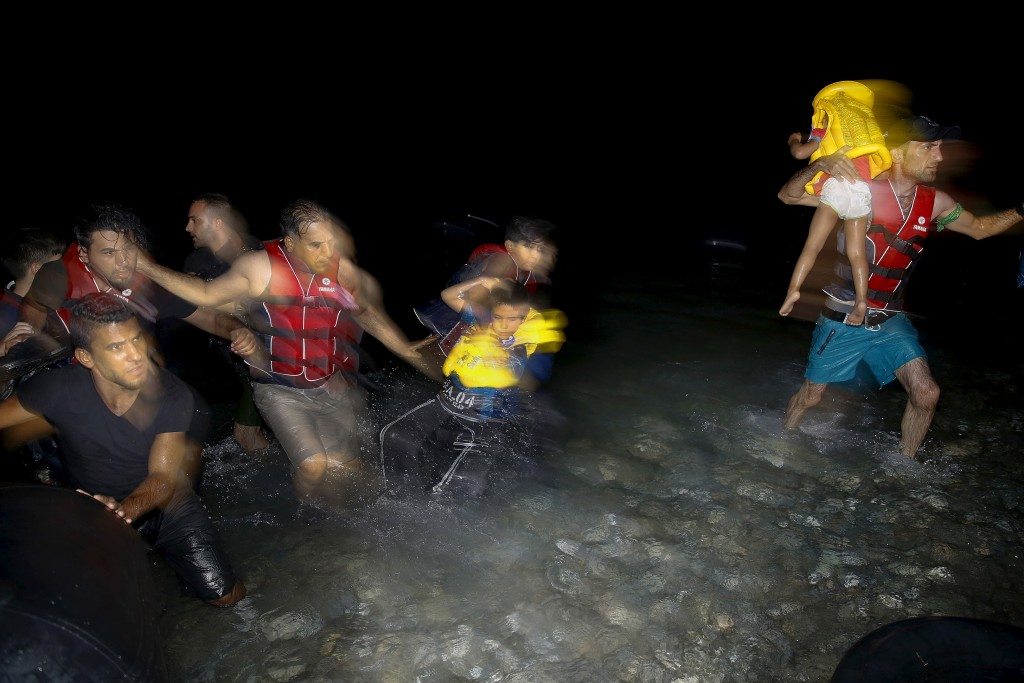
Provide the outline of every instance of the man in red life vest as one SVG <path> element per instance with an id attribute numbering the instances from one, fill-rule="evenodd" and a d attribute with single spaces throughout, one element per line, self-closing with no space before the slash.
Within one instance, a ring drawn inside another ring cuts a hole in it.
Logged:
<path id="1" fill-rule="evenodd" d="M 58 338 L 56 343 L 65 344 L 69 342 L 67 327 L 72 304 L 87 293 L 109 292 L 121 298 L 138 317 L 145 328 L 165 318 L 180 318 L 205 331 L 226 338 L 243 333 L 253 342 L 244 326 L 230 316 L 205 308 L 198 308 L 165 290 L 137 272 L 136 265 L 139 252 L 146 244 L 145 230 L 138 216 L 126 208 L 113 204 L 96 204 L 81 216 L 74 229 L 75 240 L 59 259 L 45 264 L 39 270 L 20 306 L 20 318 L 37 333 L 45 329 Z M 23 338 L 34 335 L 28 332 Z"/>
<path id="2" fill-rule="evenodd" d="M 343 223 L 320 204 L 307 200 L 298 200 L 286 207 L 281 216 L 282 238 L 265 242 L 265 250 L 245 253 L 236 259 L 227 273 L 208 282 L 169 270 L 147 260 L 140 260 L 140 270 L 170 291 L 200 306 L 219 306 L 247 297 L 256 303 L 253 326 L 266 342 L 258 352 L 244 355 L 250 365 L 256 404 L 293 464 L 296 492 L 304 499 L 325 493 L 324 481 L 329 468 L 351 478 L 362 470 L 354 433 L 361 400 L 354 378 L 358 368 L 357 344 L 364 329 L 397 355 L 428 374 L 432 374 L 401 331 L 384 311 L 379 283 L 352 261 L 353 243 Z"/>
<path id="3" fill-rule="evenodd" d="M 835 281 L 824 290 L 828 297 L 815 328 L 803 385 L 788 403 L 784 426 L 795 429 L 808 409 L 818 404 L 828 384 L 853 379 L 858 362 L 865 361 L 882 386 L 897 378 L 909 396 L 903 417 L 900 452 L 914 458 L 931 424 L 940 391 L 931 373 L 915 329 L 902 311 L 906 285 L 923 248 L 925 237 L 946 229 L 980 239 L 1003 233 L 1024 217 L 1022 206 L 983 217 L 976 217 L 945 193 L 923 184 L 934 181 L 942 155 L 943 140 L 959 137 L 959 127 L 943 127 L 922 115 L 902 122 L 888 136 L 893 163 L 889 172 L 870 182 L 872 212 L 865 245 L 869 261 L 868 312 L 863 326 L 843 324 L 853 305 L 853 287 L 849 264 L 837 262 Z M 851 161 L 840 151 L 817 161 L 793 176 L 778 194 L 783 203 L 817 207 L 818 197 L 806 194 L 803 186 L 819 170 L 852 182 L 859 178 Z M 840 253 L 845 253 L 840 231 Z"/>

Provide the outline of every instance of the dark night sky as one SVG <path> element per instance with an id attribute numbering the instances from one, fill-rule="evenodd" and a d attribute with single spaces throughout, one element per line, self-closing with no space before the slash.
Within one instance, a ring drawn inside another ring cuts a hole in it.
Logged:
<path id="1" fill-rule="evenodd" d="M 1021 199 L 1021 174 L 1009 161 L 1021 157 L 1020 136 L 1005 139 L 1006 128 L 994 115 L 999 74 L 987 70 L 951 88 L 936 77 L 867 63 L 858 68 L 819 68 L 784 78 L 789 57 L 760 53 L 747 70 L 714 70 L 715 55 L 678 50 L 654 41 L 637 52 L 616 52 L 594 43 L 585 54 L 563 49 L 556 59 L 549 50 L 449 50 L 438 60 L 408 58 L 386 66 L 367 53 L 362 62 L 320 60 L 316 69 L 235 61 L 221 66 L 109 73 L 110 64 L 68 69 L 61 82 L 29 80 L 14 85 L 20 102 L 9 150 L 8 197 L 16 198 L 13 221 L 62 227 L 89 201 L 115 198 L 137 209 L 156 236 L 158 250 L 173 264 L 188 245 L 183 229 L 190 197 L 205 190 L 227 193 L 241 206 L 259 237 L 276 235 L 276 216 L 285 203 L 299 195 L 320 199 L 348 223 L 356 235 L 361 261 L 384 279 L 401 277 L 400 267 L 416 264 L 438 238 L 432 221 L 467 211 L 500 218 L 519 212 L 549 218 L 563 230 L 559 272 L 573 277 L 624 268 L 677 272 L 676 257 L 692 252 L 706 236 L 744 240 L 775 291 L 782 292 L 805 235 L 810 214 L 778 203 L 775 192 L 800 163 L 789 158 L 784 142 L 789 132 L 808 128 L 811 98 L 824 84 L 840 79 L 883 78 L 904 82 L 914 93 L 913 109 L 964 126 L 964 136 L 980 149 L 969 173 L 950 179 L 971 208 L 988 211 L 984 196 L 1001 208 Z M 1003 239 L 1002 252 L 1019 248 L 1020 238 Z M 935 72 L 950 73 L 952 59 Z"/>

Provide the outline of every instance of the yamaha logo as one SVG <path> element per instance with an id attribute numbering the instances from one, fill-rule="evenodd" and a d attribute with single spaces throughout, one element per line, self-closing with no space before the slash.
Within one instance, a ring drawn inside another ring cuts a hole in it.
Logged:
<path id="1" fill-rule="evenodd" d="M 326 286 L 326 285 L 330 285 L 330 278 L 328 277 L 324 277 L 322 280 L 322 284 Z"/>
<path id="2" fill-rule="evenodd" d="M 918 224 L 920 225 L 924 225 L 926 221 L 926 219 L 922 216 L 921 215 L 918 219 Z"/>
<path id="3" fill-rule="evenodd" d="M 133 293 L 131 289 L 129 288 L 122 291 L 122 295 L 125 297 L 130 297 Z"/>

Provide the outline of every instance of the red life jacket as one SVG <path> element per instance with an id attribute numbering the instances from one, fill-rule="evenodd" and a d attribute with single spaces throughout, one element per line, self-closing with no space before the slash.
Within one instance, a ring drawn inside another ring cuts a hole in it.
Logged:
<path id="1" fill-rule="evenodd" d="M 526 287 L 531 294 L 536 293 L 538 281 L 532 275 L 532 271 L 521 270 L 518 265 L 508 252 L 504 245 L 493 243 L 486 243 L 477 247 L 471 252 L 464 268 L 467 272 L 460 277 L 459 282 L 482 274 L 490 258 L 496 254 L 502 254 L 507 256 L 512 265 L 505 272 L 491 275 L 515 280 Z"/>
<path id="2" fill-rule="evenodd" d="M 453 282 L 462 282 L 482 275 L 487 267 L 489 259 L 498 254 L 507 256 L 508 267 L 504 272 L 496 273 L 491 273 L 492 276 L 515 280 L 524 286 L 530 294 L 535 294 L 538 286 L 538 280 L 532 276 L 532 271 L 519 270 L 518 265 L 508 252 L 504 245 L 493 243 L 485 243 L 475 248 L 470 254 L 464 267 L 452 278 Z M 460 319 L 438 343 L 443 353 L 447 356 L 457 342 L 468 330 L 470 326 Z"/>
<path id="3" fill-rule="evenodd" d="M 934 228 L 932 217 L 935 197 L 935 188 L 918 185 L 908 215 L 904 217 L 897 197 L 889 181 L 869 181 L 872 198 L 872 213 L 866 239 L 867 256 L 869 267 L 867 302 L 870 308 L 901 311 L 907 280 L 922 252 L 925 239 Z M 837 263 L 836 270 L 840 286 L 853 289 L 852 271 L 848 263 Z M 844 239 L 839 239 L 839 253 L 846 253 Z"/>
<path id="4" fill-rule="evenodd" d="M 267 316 L 266 323 L 254 325 L 269 338 L 268 348 L 271 358 L 271 370 L 277 381 L 300 389 L 320 386 L 337 371 L 355 373 L 358 369 L 358 357 L 356 347 L 361 331 L 349 312 L 358 309 L 353 295 L 335 280 L 340 256 L 335 255 L 329 267 L 330 276 L 312 273 L 300 262 L 292 262 L 283 246 L 283 240 L 272 240 L 264 243 L 272 268 L 268 291 L 261 299 L 261 305 Z"/>
<path id="5" fill-rule="evenodd" d="M 145 297 L 143 291 L 151 281 L 140 274 L 136 272 L 132 280 L 131 287 L 122 291 L 113 288 L 103 289 L 93 273 L 81 259 L 79 253 L 79 244 L 73 241 L 61 259 L 67 274 L 67 286 L 63 302 L 56 312 L 62 322 L 69 328 L 72 307 L 75 302 L 86 294 L 107 291 L 123 299 L 136 314 L 150 322 L 155 322 L 158 311 Z"/>

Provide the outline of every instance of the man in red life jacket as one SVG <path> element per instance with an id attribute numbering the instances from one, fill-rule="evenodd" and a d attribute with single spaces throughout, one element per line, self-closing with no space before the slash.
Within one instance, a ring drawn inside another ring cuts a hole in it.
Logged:
<path id="1" fill-rule="evenodd" d="M 74 226 L 75 240 L 60 259 L 45 264 L 38 272 L 21 304 L 19 317 L 33 329 L 18 342 L 33 336 L 40 348 L 70 346 L 69 322 L 72 305 L 88 293 L 111 293 L 123 301 L 137 318 L 150 338 L 156 322 L 169 318 L 179 318 L 209 333 L 231 340 L 233 346 L 251 353 L 258 345 L 254 335 L 234 317 L 208 308 L 199 308 L 172 294 L 137 271 L 136 267 L 141 248 L 146 244 L 145 228 L 136 213 L 115 204 L 99 204 L 89 207 Z M 201 397 L 194 393 L 194 416 L 188 432 L 190 451 L 187 459 L 190 476 L 198 476 L 200 454 L 209 429 L 209 411 Z M 160 357 L 153 344 L 146 345 L 152 356 Z M 14 345 L 9 355 L 19 353 L 19 347 Z M 28 355 L 40 353 L 37 349 L 28 349 Z"/>
<path id="2" fill-rule="evenodd" d="M 343 223 L 320 204 L 307 200 L 297 200 L 284 209 L 281 219 L 282 238 L 264 243 L 265 249 L 239 255 L 227 273 L 208 282 L 175 272 L 143 259 L 139 269 L 172 292 L 200 306 L 219 306 L 247 297 L 258 304 L 252 325 L 266 342 L 257 353 L 243 353 L 251 367 L 256 405 L 274 432 L 294 466 L 294 485 L 302 499 L 325 493 L 324 481 L 329 468 L 347 477 L 355 477 L 362 471 L 354 432 L 362 398 L 354 380 L 358 367 L 357 343 L 364 329 L 397 355 L 428 374 L 433 374 L 384 310 L 379 283 L 352 261 L 353 243 Z"/>
<path id="3" fill-rule="evenodd" d="M 815 328 L 803 385 L 788 403 L 784 426 L 796 429 L 807 410 L 819 402 L 828 384 L 853 379 L 858 362 L 865 361 L 882 386 L 897 378 L 909 396 L 903 417 L 900 450 L 906 457 L 914 457 L 927 434 L 941 390 L 932 377 L 915 329 L 902 311 L 906 285 L 923 248 L 926 236 L 948 229 L 980 240 L 1004 232 L 1024 218 L 1022 206 L 983 217 L 976 217 L 945 193 L 923 184 L 934 181 L 942 155 L 943 140 L 959 137 L 959 127 L 944 127 L 921 115 L 904 121 L 888 134 L 893 164 L 888 173 L 869 182 L 873 208 L 865 244 L 869 262 L 868 313 L 862 326 L 845 325 L 845 318 L 853 308 L 853 283 L 848 263 L 837 262 L 835 281 L 824 290 L 828 297 Z M 853 181 L 859 178 L 852 163 L 841 151 L 822 158 L 794 175 L 781 190 L 778 197 L 785 203 L 816 207 L 819 198 L 805 193 L 804 185 L 818 170 Z M 844 254 L 843 233 L 839 232 L 839 252 Z"/>
<path id="4" fill-rule="evenodd" d="M 207 332 L 229 339 L 237 329 L 239 334 L 245 334 L 245 328 L 231 317 L 206 308 L 198 308 L 167 291 L 136 271 L 136 264 L 140 248 L 146 245 L 145 230 L 139 218 L 131 211 L 113 204 L 101 204 L 90 207 L 74 227 L 75 240 L 60 259 L 46 264 L 39 270 L 21 305 L 19 317 L 38 333 L 48 326 L 61 343 L 68 342 L 67 327 L 71 305 L 87 293 L 110 292 L 122 299 L 139 318 L 145 328 L 165 318 L 179 318 Z"/>

